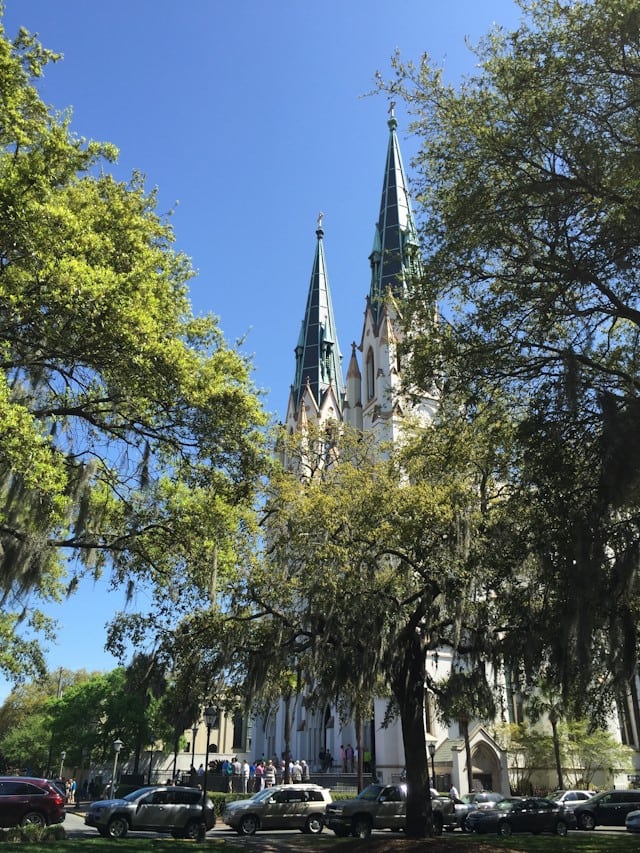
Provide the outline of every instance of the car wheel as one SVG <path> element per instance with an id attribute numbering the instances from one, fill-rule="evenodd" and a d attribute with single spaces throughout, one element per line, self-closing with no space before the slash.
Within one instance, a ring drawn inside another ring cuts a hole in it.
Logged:
<path id="1" fill-rule="evenodd" d="M 564 820 L 559 820 L 556 824 L 555 830 L 556 834 L 563 837 L 567 835 L 567 825 Z"/>
<path id="2" fill-rule="evenodd" d="M 242 819 L 239 825 L 239 833 L 246 836 L 255 834 L 259 826 L 257 818 L 252 815 L 245 815 Z"/>
<path id="3" fill-rule="evenodd" d="M 117 816 L 110 819 L 107 829 L 108 838 L 124 838 L 127 834 L 129 827 L 126 817 Z"/>
<path id="4" fill-rule="evenodd" d="M 510 837 L 512 834 L 512 827 L 508 821 L 501 821 L 498 825 L 497 830 L 498 834 L 502 837 Z"/>
<path id="5" fill-rule="evenodd" d="M 186 826 L 183 833 L 182 832 L 181 837 L 196 841 L 201 838 L 204 830 L 204 835 L 206 835 L 206 827 L 201 820 L 191 820 Z"/>
<path id="6" fill-rule="evenodd" d="M 24 815 L 21 821 L 21 826 L 33 825 L 43 827 L 47 825 L 47 822 L 45 817 L 42 813 L 35 811 L 29 812 Z"/>
<path id="7" fill-rule="evenodd" d="M 466 833 L 471 833 L 473 832 L 473 828 L 467 817 L 465 817 L 461 825 L 462 830 Z"/>
<path id="8" fill-rule="evenodd" d="M 324 827 L 323 817 L 320 815 L 313 814 L 308 817 L 302 831 L 309 834 L 318 834 L 322 832 Z"/>
<path id="9" fill-rule="evenodd" d="M 578 823 L 580 828 L 584 830 L 591 830 L 595 829 L 596 824 L 595 819 L 593 815 L 589 813 L 584 813 L 579 816 Z"/>
<path id="10" fill-rule="evenodd" d="M 369 837 L 371 833 L 372 827 L 370 819 L 366 817 L 357 817 L 353 819 L 352 830 L 352 834 L 354 837 L 364 839 Z"/>

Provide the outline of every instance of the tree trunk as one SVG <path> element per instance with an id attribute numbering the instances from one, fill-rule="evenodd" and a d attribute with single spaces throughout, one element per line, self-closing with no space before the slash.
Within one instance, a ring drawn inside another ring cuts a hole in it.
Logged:
<path id="1" fill-rule="evenodd" d="M 399 640 L 399 657 L 396 675 L 392 682 L 392 689 L 399 706 L 407 776 L 407 798 L 406 835 L 410 838 L 422 838 L 433 834 L 433 815 L 430 792 L 425 721 L 425 652 L 419 635 L 411 628 L 411 633 L 407 630 Z"/>
<path id="2" fill-rule="evenodd" d="M 469 737 L 469 733 L 468 718 L 460 718 L 459 722 L 464 738 L 465 752 L 467 769 L 468 791 L 471 792 L 474 790 L 473 785 L 473 772 L 471 751 Z"/>
<path id="3" fill-rule="evenodd" d="M 552 708 L 549 714 L 549 718 L 552 728 L 552 735 L 556 768 L 558 783 L 558 790 L 564 790 L 559 739 L 557 726 L 558 720 L 558 716 L 554 709 Z"/>
<path id="4" fill-rule="evenodd" d="M 284 757 L 285 763 L 284 776 L 283 780 L 285 784 L 290 784 L 291 780 L 289 766 L 291 758 L 291 694 L 287 693 L 284 698 Z"/>
<path id="5" fill-rule="evenodd" d="M 361 706 L 357 703 L 355 710 L 356 746 L 357 748 L 357 786 L 358 792 L 362 791 L 364 787 L 363 778 L 363 723 L 362 710 Z"/>

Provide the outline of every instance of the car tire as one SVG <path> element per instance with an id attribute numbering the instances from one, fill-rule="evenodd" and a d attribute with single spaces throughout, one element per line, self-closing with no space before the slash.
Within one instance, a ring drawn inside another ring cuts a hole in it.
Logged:
<path id="1" fill-rule="evenodd" d="M 591 830 L 595 829 L 596 824 L 595 817 L 590 813 L 587 812 L 580 815 L 578 819 L 578 824 L 580 829 L 585 830 Z"/>
<path id="2" fill-rule="evenodd" d="M 352 828 L 352 835 L 357 838 L 366 839 L 371 835 L 372 827 L 371 820 L 365 816 L 358 816 L 353 819 Z"/>
<path id="3" fill-rule="evenodd" d="M 201 820 L 195 819 L 190 821 L 189 821 L 181 835 L 182 838 L 186 838 L 195 841 L 202 837 L 202 832 L 203 828 L 206 836 L 206 827 Z"/>
<path id="4" fill-rule="evenodd" d="M 567 835 L 568 828 L 566 822 L 563 820 L 559 820 L 556 824 L 555 829 L 555 833 L 560 836 L 563 837 Z"/>
<path id="5" fill-rule="evenodd" d="M 308 816 L 302 831 L 307 834 L 318 834 L 322 832 L 324 827 L 324 822 L 321 814 L 314 814 Z"/>
<path id="6" fill-rule="evenodd" d="M 502 821 L 498 824 L 497 831 L 498 835 L 502 837 L 511 837 L 512 833 L 512 829 L 511 824 L 507 821 Z"/>
<path id="7" fill-rule="evenodd" d="M 47 821 L 45 815 L 37 811 L 30 812 L 27 812 L 22 818 L 20 822 L 21 826 L 33 825 L 36 826 L 43 827 L 47 825 Z"/>
<path id="8" fill-rule="evenodd" d="M 109 838 L 117 839 L 118 838 L 124 838 L 127 834 L 129 827 L 127 819 L 121 816 L 114 816 L 109 822 L 107 828 L 107 834 Z"/>
<path id="9" fill-rule="evenodd" d="M 473 832 L 473 828 L 471 824 L 468 819 L 467 815 L 462 822 L 461 825 L 461 829 L 466 833 L 471 833 Z"/>
<path id="10" fill-rule="evenodd" d="M 245 815 L 240 822 L 238 830 L 239 834 L 246 836 L 255 834 L 259 827 L 259 822 L 256 816 L 252 815 Z"/>

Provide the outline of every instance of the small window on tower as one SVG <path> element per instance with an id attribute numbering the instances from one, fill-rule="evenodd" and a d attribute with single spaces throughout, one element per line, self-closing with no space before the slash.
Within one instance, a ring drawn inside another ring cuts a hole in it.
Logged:
<path id="1" fill-rule="evenodd" d="M 366 386 L 367 400 L 371 400 L 375 395 L 375 381 L 374 362 L 373 351 L 370 347 L 367 354 L 366 365 Z"/>

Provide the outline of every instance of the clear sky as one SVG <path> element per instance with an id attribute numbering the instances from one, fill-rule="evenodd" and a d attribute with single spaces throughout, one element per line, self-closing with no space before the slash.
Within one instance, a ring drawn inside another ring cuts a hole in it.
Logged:
<path id="1" fill-rule="evenodd" d="M 113 142 L 121 151 L 114 173 L 125 180 L 134 169 L 145 173 L 149 187 L 158 187 L 160 211 L 171 211 L 177 247 L 190 256 L 199 274 L 190 287 L 196 313 L 214 312 L 229 342 L 244 337 L 243 350 L 254 357 L 256 385 L 265 391 L 265 406 L 279 420 L 283 419 L 294 370 L 294 350 L 304 310 L 314 252 L 317 214 L 323 210 L 324 245 L 340 345 L 346 363 L 352 340 L 359 341 L 369 274 L 368 262 L 378 210 L 388 135 L 386 101 L 380 97 L 361 97 L 372 89 L 376 70 L 386 73 L 396 47 L 406 59 L 418 59 L 426 51 L 454 83 L 473 70 L 474 58 L 465 41 L 475 42 L 494 23 L 513 29 L 521 13 L 512 0 L 155 0 L 4 0 L 3 28 L 11 38 L 21 25 L 38 34 L 43 45 L 63 54 L 64 60 L 48 68 L 39 88 L 45 101 L 57 110 L 72 109 L 72 127 L 79 136 Z M 86 584 L 75 597 L 51 612 L 61 621 L 59 642 L 48 649 L 49 668 L 111 669 L 118 663 L 104 651 L 104 623 L 124 605 L 123 593 L 107 593 L 105 585 Z M 405 134 L 406 118 L 399 105 L 396 111 L 405 167 L 411 175 L 410 160 L 417 144 Z M 0 681 L 0 701 L 9 689 Z"/>

